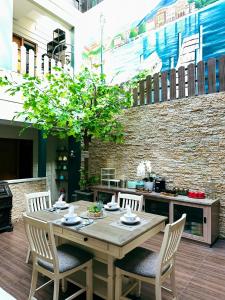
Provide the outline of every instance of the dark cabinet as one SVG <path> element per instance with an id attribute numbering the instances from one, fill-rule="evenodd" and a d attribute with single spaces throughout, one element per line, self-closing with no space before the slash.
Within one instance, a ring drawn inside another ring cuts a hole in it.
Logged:
<path id="1" fill-rule="evenodd" d="M 146 199 L 145 202 L 145 212 L 166 216 L 168 218 L 166 222 L 167 223 L 169 223 L 169 203 L 166 201 L 162 201 Z"/>
<path id="2" fill-rule="evenodd" d="M 185 212 L 186 216 L 186 221 L 184 231 L 184 233 L 203 237 L 204 235 L 204 212 L 203 208 L 188 206 L 174 204 L 174 221 L 178 220 Z"/>

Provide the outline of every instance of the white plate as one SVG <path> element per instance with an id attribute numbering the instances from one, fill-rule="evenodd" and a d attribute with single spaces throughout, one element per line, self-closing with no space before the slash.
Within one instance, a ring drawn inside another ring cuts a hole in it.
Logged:
<path id="1" fill-rule="evenodd" d="M 139 222 L 140 222 L 140 218 L 138 217 L 135 218 L 137 219 L 130 221 L 129 221 L 123 216 L 121 216 L 120 219 L 121 222 L 125 224 L 132 224 L 130 225 L 135 224 Z"/>
<path id="2" fill-rule="evenodd" d="M 57 204 L 53 204 L 53 207 L 57 209 L 66 209 L 70 206 L 69 205 L 67 202 L 64 206 L 57 206 Z"/>
<path id="3" fill-rule="evenodd" d="M 112 211 L 119 210 L 120 208 L 120 206 L 118 205 L 114 207 L 110 207 L 106 204 L 105 206 L 104 204 L 104 208 L 107 210 Z"/>
<path id="4" fill-rule="evenodd" d="M 80 217 L 76 217 L 76 219 L 72 221 L 66 221 L 65 218 L 62 218 L 61 221 L 63 224 L 68 225 L 74 225 L 80 222 L 81 220 L 81 218 Z"/>

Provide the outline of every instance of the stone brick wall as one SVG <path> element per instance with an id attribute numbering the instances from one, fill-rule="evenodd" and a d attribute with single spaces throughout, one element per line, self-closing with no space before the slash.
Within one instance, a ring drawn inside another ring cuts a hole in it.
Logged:
<path id="1" fill-rule="evenodd" d="M 46 180 L 44 177 L 43 179 L 39 179 L 35 180 L 34 179 L 22 181 L 23 180 L 18 180 L 18 182 L 15 181 L 9 182 L 9 186 L 13 195 L 13 202 L 12 217 L 12 221 L 14 222 L 22 218 L 23 211 L 24 213 L 26 209 L 25 197 L 25 193 L 29 193 L 42 191 L 46 191 Z"/>
<path id="2" fill-rule="evenodd" d="M 225 238 L 225 93 L 218 93 L 173 101 L 140 107 L 133 108 L 125 111 L 121 119 L 126 129 L 126 136 L 125 143 L 118 145 L 110 143 L 104 143 L 97 141 L 93 141 L 90 150 L 90 154 L 89 167 L 91 175 L 99 175 L 102 167 L 111 167 L 116 168 L 117 179 L 137 179 L 136 172 L 137 166 L 141 160 L 151 160 L 154 173 L 164 176 L 166 177 L 167 186 L 174 186 L 184 188 L 204 190 L 208 193 L 209 187 L 213 185 L 216 190 L 215 196 L 220 199 L 221 206 L 220 215 L 220 235 Z"/>

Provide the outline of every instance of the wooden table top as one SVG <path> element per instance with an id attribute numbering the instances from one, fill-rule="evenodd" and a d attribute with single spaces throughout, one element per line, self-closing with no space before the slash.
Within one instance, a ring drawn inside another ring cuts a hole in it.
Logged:
<path id="1" fill-rule="evenodd" d="M 55 226 L 61 227 L 70 231 L 77 232 L 85 236 L 89 236 L 118 246 L 123 246 L 146 232 L 151 230 L 158 225 L 165 222 L 168 218 L 163 216 L 142 212 L 135 212 L 140 218 L 145 220 L 148 222 L 131 231 L 129 231 L 126 229 L 115 227 L 111 225 L 112 222 L 119 221 L 120 217 L 124 214 L 124 211 L 116 212 L 107 212 L 105 218 L 99 219 L 95 219 L 93 224 L 87 226 L 80 229 L 76 229 L 76 226 L 67 226 L 60 223 L 55 223 L 54 221 L 61 219 L 69 210 L 61 210 L 59 213 L 46 211 L 39 211 L 31 213 L 28 213 L 28 215 L 40 220 L 53 222 Z M 87 210 L 87 207 L 91 205 L 91 203 L 86 201 L 81 201 L 70 203 L 70 205 L 75 205 L 75 212 L 79 215 Z"/>

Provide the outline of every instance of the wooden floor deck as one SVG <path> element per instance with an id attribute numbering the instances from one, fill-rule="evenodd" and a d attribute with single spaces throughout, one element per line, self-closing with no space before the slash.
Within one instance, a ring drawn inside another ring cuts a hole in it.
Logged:
<path id="1" fill-rule="evenodd" d="M 225 241 L 219 240 L 211 249 L 207 246 L 184 239 L 181 242 L 177 258 L 176 271 L 177 287 L 179 296 L 178 300 L 225 300 Z M 15 225 L 13 232 L 5 233 L 0 234 L 0 287 L 19 300 L 27 300 L 30 286 L 32 264 L 25 264 L 25 259 L 27 251 L 27 243 L 22 222 Z M 162 235 L 160 234 L 154 238 L 146 242 L 144 246 L 153 250 L 158 250 L 161 244 L 162 239 Z M 37 297 L 38 300 L 52 300 L 52 285 L 38 292 Z M 143 285 L 141 299 L 146 300 L 154 299 L 154 288 L 151 286 Z M 168 293 L 163 291 L 163 300 L 168 300 L 172 298 Z M 64 299 L 66 295 L 61 295 L 60 299 Z M 83 294 L 79 299 L 85 299 Z M 44 281 L 44 278 L 40 278 L 40 282 Z M 95 300 L 100 299 L 96 297 Z"/>

